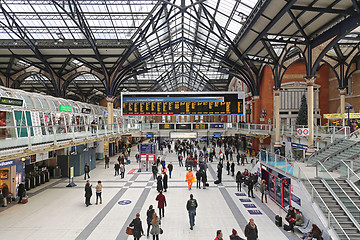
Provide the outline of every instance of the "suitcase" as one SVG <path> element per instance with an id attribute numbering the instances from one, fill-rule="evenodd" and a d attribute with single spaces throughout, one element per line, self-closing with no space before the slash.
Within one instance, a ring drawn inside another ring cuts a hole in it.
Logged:
<path id="1" fill-rule="evenodd" d="M 22 199 L 21 203 L 24 204 L 28 203 L 28 198 L 26 197 Z"/>
<path id="2" fill-rule="evenodd" d="M 279 227 L 283 226 L 282 225 L 282 217 L 278 215 L 276 215 L 275 218 L 275 225 Z"/>
<path id="3" fill-rule="evenodd" d="M 209 183 L 205 183 L 205 186 L 208 187 L 209 187 Z"/>
<path id="4" fill-rule="evenodd" d="M 291 231 L 293 228 L 290 226 L 286 224 L 284 224 L 283 229 L 286 231 Z"/>

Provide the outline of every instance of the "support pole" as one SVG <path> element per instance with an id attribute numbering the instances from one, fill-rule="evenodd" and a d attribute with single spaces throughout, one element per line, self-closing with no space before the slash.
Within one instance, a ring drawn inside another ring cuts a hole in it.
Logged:
<path id="1" fill-rule="evenodd" d="M 314 114 L 313 116 L 314 110 L 314 90 L 313 92 L 314 87 L 314 83 L 316 79 L 316 77 L 315 76 L 311 76 L 306 78 L 308 94 L 308 100 L 307 98 L 308 104 L 308 127 L 309 131 L 308 140 L 308 149 L 306 153 L 306 155 L 310 155 L 315 152 L 314 145 L 313 147 L 314 141 Z"/>
<path id="2" fill-rule="evenodd" d="M 345 100 L 346 92 L 346 88 L 342 88 L 344 89 L 339 89 L 340 95 L 340 112 L 344 117 L 345 111 Z M 345 119 L 343 116 L 343 126 L 345 126 Z"/>
<path id="3" fill-rule="evenodd" d="M 280 140 L 280 116 L 279 112 L 280 108 L 280 89 L 274 89 L 274 111 L 275 129 L 275 139 L 274 152 L 275 152 L 281 147 Z"/>

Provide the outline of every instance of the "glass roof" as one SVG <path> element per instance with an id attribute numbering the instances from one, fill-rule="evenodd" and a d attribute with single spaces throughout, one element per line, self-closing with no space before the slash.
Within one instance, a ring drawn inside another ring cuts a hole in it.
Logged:
<path id="1" fill-rule="evenodd" d="M 226 83 L 229 78 L 228 74 L 219 72 L 220 65 L 232 41 L 242 26 L 258 0 L 209 0 L 205 1 L 181 0 L 164 1 L 142 0 L 134 1 L 116 0 L 108 1 L 98 0 L 76 0 L 76 6 L 69 6 L 67 1 L 62 2 L 54 0 L 8 0 L 3 3 L 4 10 L 14 17 L 15 21 L 25 32 L 30 39 L 41 40 L 62 41 L 87 39 L 79 23 L 84 20 L 90 31 L 91 37 L 96 40 L 131 40 L 135 47 L 137 56 L 143 63 L 141 67 L 148 71 L 135 77 L 137 82 L 157 81 L 159 90 L 174 91 L 185 86 L 191 90 L 226 90 Z M 19 39 L 22 35 L 6 27 L 7 21 L 5 14 L 0 14 L 0 39 Z M 104 88 L 95 84 L 96 80 L 86 75 L 82 80 L 76 79 L 71 85 L 71 92 L 79 91 L 82 83 L 100 87 L 97 91 L 104 92 Z M 37 76 L 26 80 L 27 85 L 40 78 Z M 78 10 L 79 15 L 69 13 L 74 9 Z M 42 79 L 45 85 L 50 81 Z M 136 81 L 134 77 L 127 81 Z M 149 31 L 144 30 L 149 26 Z"/>

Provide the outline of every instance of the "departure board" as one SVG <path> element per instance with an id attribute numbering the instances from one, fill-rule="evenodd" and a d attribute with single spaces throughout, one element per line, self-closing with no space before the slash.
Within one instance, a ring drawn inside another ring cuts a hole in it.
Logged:
<path id="1" fill-rule="evenodd" d="M 132 92 L 127 92 L 121 94 L 122 108 L 122 114 L 126 116 L 163 115 L 230 115 L 234 114 L 239 115 L 244 115 L 244 92 L 172 92 L 164 93 L 154 92 L 150 93 Z"/>

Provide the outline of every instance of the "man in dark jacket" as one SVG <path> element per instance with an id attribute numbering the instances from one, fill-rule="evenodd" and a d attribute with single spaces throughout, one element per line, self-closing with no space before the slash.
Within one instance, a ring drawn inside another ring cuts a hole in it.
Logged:
<path id="1" fill-rule="evenodd" d="M 18 203 L 21 203 L 22 201 L 22 199 L 25 195 L 25 186 L 23 182 L 21 182 L 18 187 L 18 193 L 19 199 Z"/>
<path id="2" fill-rule="evenodd" d="M 115 176 L 119 175 L 120 173 L 119 174 L 120 166 L 118 162 L 115 162 L 114 168 L 115 170 Z"/>
<path id="3" fill-rule="evenodd" d="M 87 162 L 84 167 L 84 180 L 86 180 L 86 176 L 87 174 L 88 178 L 90 178 L 89 174 L 90 170 L 89 164 Z"/>
<path id="4" fill-rule="evenodd" d="M 168 184 L 168 177 L 166 173 L 166 171 L 164 171 L 163 180 L 163 186 L 164 192 L 167 192 Z"/>
<path id="5" fill-rule="evenodd" d="M 217 175 L 219 183 L 221 183 L 222 179 L 222 169 L 223 167 L 220 161 L 219 164 L 217 166 Z"/>
<path id="6" fill-rule="evenodd" d="M 85 190 L 85 203 L 87 208 L 89 205 L 93 205 L 90 203 L 90 199 L 92 195 L 92 184 L 91 186 L 89 180 L 86 181 Z"/>
<path id="7" fill-rule="evenodd" d="M 3 183 L 2 188 L 2 195 L 4 199 L 3 206 L 6 207 L 7 205 L 7 197 L 9 193 L 9 189 L 6 183 Z"/>
<path id="8" fill-rule="evenodd" d="M 257 227 L 254 222 L 254 219 L 251 218 L 249 223 L 247 224 L 245 228 L 244 233 L 247 238 L 247 240 L 254 240 L 258 239 L 258 231 Z"/>
<path id="9" fill-rule="evenodd" d="M 153 215 L 155 212 L 154 208 L 153 210 L 153 205 L 150 205 L 148 210 L 147 211 L 147 222 L 148 226 L 147 231 L 147 236 L 149 236 L 150 227 L 152 224 Z"/>
<path id="10" fill-rule="evenodd" d="M 248 186 L 248 196 L 249 198 L 251 193 L 251 197 L 254 198 L 255 198 L 253 193 L 253 189 L 254 185 L 253 175 L 251 174 L 248 178 L 247 184 Z"/>
<path id="11" fill-rule="evenodd" d="M 171 162 L 170 162 L 167 167 L 169 171 L 169 177 L 171 178 L 172 173 L 173 169 L 173 166 Z"/>
<path id="12" fill-rule="evenodd" d="M 154 180 L 158 178 L 156 177 L 158 172 L 158 169 L 156 164 L 155 162 L 152 166 L 152 171 Z"/>
<path id="13" fill-rule="evenodd" d="M 235 167 L 235 163 L 232 161 L 230 169 L 232 174 L 233 177 L 234 175 Z"/>
<path id="14" fill-rule="evenodd" d="M 109 164 L 110 160 L 108 156 L 106 154 L 105 157 L 105 168 L 109 168 Z"/>
<path id="15" fill-rule="evenodd" d="M 190 225 L 190 229 L 193 230 L 193 227 L 195 224 L 196 209 L 198 206 L 196 199 L 194 199 L 192 194 L 190 194 L 190 199 L 187 201 L 186 208 L 188 212 L 189 216 Z"/>

